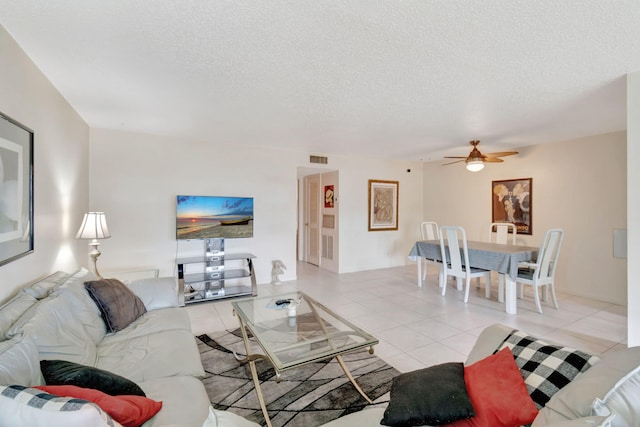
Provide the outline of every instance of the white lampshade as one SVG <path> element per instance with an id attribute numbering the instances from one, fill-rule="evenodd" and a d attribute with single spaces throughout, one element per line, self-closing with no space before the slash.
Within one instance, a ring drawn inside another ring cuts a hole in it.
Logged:
<path id="1" fill-rule="evenodd" d="M 100 239 L 109 238 L 110 234 L 107 226 L 105 212 L 89 212 L 84 215 L 84 219 L 76 236 L 77 239 Z"/>
<path id="2" fill-rule="evenodd" d="M 482 170 L 484 167 L 484 162 L 481 160 L 471 160 L 473 161 L 468 161 L 466 165 L 467 170 L 471 171 L 472 172 L 476 172 Z"/>

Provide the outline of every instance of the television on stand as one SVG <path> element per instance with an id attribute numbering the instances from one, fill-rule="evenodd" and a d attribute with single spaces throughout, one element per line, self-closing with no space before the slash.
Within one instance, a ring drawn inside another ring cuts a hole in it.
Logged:
<path id="1" fill-rule="evenodd" d="M 176 208 L 176 236 L 177 240 L 200 239 L 216 239 L 249 238 L 253 237 L 253 224 L 254 220 L 253 203 L 253 198 L 246 197 L 177 195 Z"/>

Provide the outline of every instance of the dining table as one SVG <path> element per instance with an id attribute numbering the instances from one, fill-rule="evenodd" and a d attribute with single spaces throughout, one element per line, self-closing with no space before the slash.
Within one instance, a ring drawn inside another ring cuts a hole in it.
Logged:
<path id="1" fill-rule="evenodd" d="M 535 260 L 539 249 L 534 247 L 510 244 L 501 244 L 489 242 L 475 241 L 468 240 L 467 243 L 470 266 L 487 270 L 495 271 L 504 276 L 505 287 L 504 291 L 505 311 L 509 314 L 517 314 L 517 308 L 516 281 L 519 263 Z M 418 286 L 422 288 L 422 258 L 442 263 L 442 256 L 440 240 L 425 240 L 415 242 L 409 254 L 409 259 L 417 262 Z M 445 285 L 440 283 L 441 287 Z"/>

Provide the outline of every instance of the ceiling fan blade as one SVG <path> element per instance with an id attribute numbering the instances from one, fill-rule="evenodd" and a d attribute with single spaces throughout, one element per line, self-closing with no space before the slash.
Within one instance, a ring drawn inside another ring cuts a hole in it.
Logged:
<path id="1" fill-rule="evenodd" d="M 465 161 L 466 158 L 463 158 L 463 160 L 459 160 L 447 163 L 442 165 L 443 166 L 449 165 L 462 162 Z"/>
<path id="2" fill-rule="evenodd" d="M 485 162 L 504 162 L 504 160 L 500 159 L 501 158 L 495 157 L 485 156 L 484 161 Z"/>
<path id="3" fill-rule="evenodd" d="M 459 159 L 465 159 L 468 157 L 466 156 L 444 156 L 444 158 Z"/>
<path id="4" fill-rule="evenodd" d="M 486 156 L 491 157 L 502 157 L 506 156 L 515 155 L 519 153 L 515 151 L 508 151 L 506 152 L 498 152 L 490 153 L 486 154 Z"/>

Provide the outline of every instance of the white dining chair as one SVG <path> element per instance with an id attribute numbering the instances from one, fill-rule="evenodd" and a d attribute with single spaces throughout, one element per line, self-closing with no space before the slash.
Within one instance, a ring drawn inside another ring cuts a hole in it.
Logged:
<path id="1" fill-rule="evenodd" d="M 489 225 L 488 241 L 493 243 L 502 244 L 509 244 L 515 245 L 517 241 L 517 229 L 516 224 L 504 222 L 494 222 Z M 504 284 L 505 280 L 503 274 L 498 274 L 498 302 L 504 302 Z M 511 238 L 509 238 L 509 233 L 511 233 Z M 488 294 L 490 298 L 490 289 Z"/>
<path id="2" fill-rule="evenodd" d="M 542 314 L 542 308 L 540 303 L 539 288 L 543 288 L 543 299 L 546 300 L 547 288 L 550 290 L 554 308 L 559 309 L 555 293 L 555 274 L 564 233 L 562 229 L 550 229 L 545 232 L 541 246 L 538 252 L 537 260 L 533 262 L 520 263 L 516 280 L 516 283 L 519 287 L 520 298 L 522 298 L 522 285 L 530 285 L 533 289 L 534 298 L 538 312 Z"/>
<path id="3" fill-rule="evenodd" d="M 517 240 L 517 229 L 516 225 L 512 223 L 500 222 L 495 222 L 490 224 L 489 229 L 489 242 L 501 244 L 505 244 L 509 243 L 515 245 Z M 511 239 L 509 239 L 509 235 L 511 232 Z M 493 231 L 495 227 L 495 232 Z"/>
<path id="4" fill-rule="evenodd" d="M 466 235 L 464 228 L 457 226 L 444 226 L 440 228 L 440 243 L 442 258 L 443 261 L 441 274 L 442 276 L 442 295 L 445 296 L 447 285 L 447 276 L 452 276 L 457 278 L 458 290 L 461 290 L 461 280 L 465 279 L 465 288 L 464 303 L 468 302 L 471 278 L 484 277 L 485 281 L 485 292 L 488 299 L 491 276 L 490 278 L 490 270 L 487 270 L 471 267 L 469 261 L 468 249 Z"/>
<path id="5" fill-rule="evenodd" d="M 439 228 L 437 223 L 432 221 L 422 222 L 420 227 L 422 240 L 439 240 Z M 432 259 L 423 258 L 424 265 L 423 276 L 423 280 L 426 280 L 427 274 L 427 265 L 429 261 L 439 266 L 440 262 Z"/>

